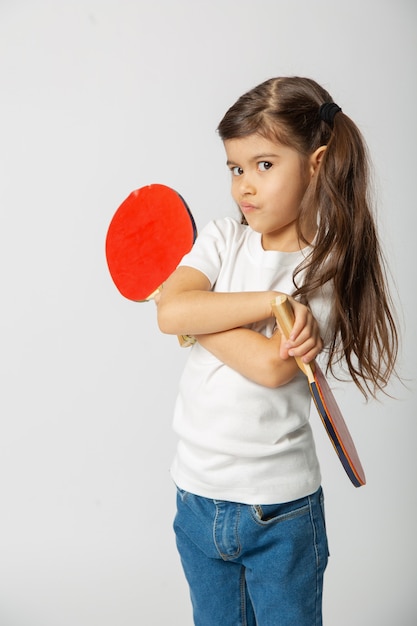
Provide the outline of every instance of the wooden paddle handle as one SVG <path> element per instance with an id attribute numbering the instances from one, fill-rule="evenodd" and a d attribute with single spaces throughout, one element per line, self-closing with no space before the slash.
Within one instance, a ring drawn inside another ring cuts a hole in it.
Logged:
<path id="1" fill-rule="evenodd" d="M 180 335 L 179 334 L 178 339 L 181 348 L 186 348 L 192 346 L 195 342 L 196 344 L 196 339 L 192 336 L 188 335 Z"/>
<path id="2" fill-rule="evenodd" d="M 272 310 L 283 333 L 287 339 L 289 339 L 294 323 L 294 312 L 286 294 L 281 294 L 274 299 L 271 303 Z M 309 380 L 314 379 L 314 376 L 311 364 L 306 364 L 298 357 L 294 357 L 299 368 L 305 374 Z"/>

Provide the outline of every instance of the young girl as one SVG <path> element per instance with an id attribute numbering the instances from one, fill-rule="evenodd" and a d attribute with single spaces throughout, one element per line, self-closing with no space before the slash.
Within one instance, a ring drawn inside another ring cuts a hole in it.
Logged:
<path id="1" fill-rule="evenodd" d="M 357 127 L 314 80 L 297 77 L 270 79 L 244 95 L 227 111 L 218 129 L 225 148 L 232 181 L 232 195 L 242 215 L 241 223 L 229 217 L 211 222 L 202 231 L 193 248 L 164 286 L 158 304 L 158 323 L 163 332 L 196 337 L 185 367 L 175 408 L 174 427 L 180 439 L 171 474 L 178 488 L 178 508 L 174 527 L 184 571 L 190 587 L 196 626 L 319 626 L 322 622 L 322 584 L 328 556 L 319 465 L 309 422 L 310 396 L 307 382 L 291 356 L 300 356 L 307 363 L 326 347 L 329 367 L 343 360 L 357 386 L 368 396 L 384 388 L 395 365 L 397 334 L 390 309 L 378 241 L 368 201 L 366 149 Z M 290 295 L 296 317 L 290 341 L 286 341 L 276 327 L 270 302 L 279 292 Z"/>

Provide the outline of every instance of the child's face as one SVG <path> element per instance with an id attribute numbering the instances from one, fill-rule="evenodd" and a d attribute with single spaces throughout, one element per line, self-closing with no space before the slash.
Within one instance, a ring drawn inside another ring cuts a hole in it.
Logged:
<path id="1" fill-rule="evenodd" d="M 299 250 L 300 246 L 296 227 L 301 201 L 309 184 L 313 171 L 308 159 L 302 157 L 295 149 L 255 134 L 243 138 L 224 140 L 227 157 L 227 163 L 232 173 L 232 195 L 246 219 L 250 227 L 262 234 L 262 242 L 264 249 L 279 250 L 289 252 Z M 311 226 L 304 234 L 308 238 L 314 238 L 315 227 Z"/>

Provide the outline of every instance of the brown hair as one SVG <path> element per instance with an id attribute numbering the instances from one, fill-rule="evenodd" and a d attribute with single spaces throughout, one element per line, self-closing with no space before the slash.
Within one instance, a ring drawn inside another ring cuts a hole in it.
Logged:
<path id="1" fill-rule="evenodd" d="M 321 119 L 319 113 L 320 105 L 333 102 L 328 92 L 312 79 L 295 77 L 273 78 L 246 93 L 228 110 L 218 127 L 220 137 L 224 140 L 258 134 L 297 149 L 306 158 L 322 146 L 327 146 L 316 176 L 312 178 L 300 208 L 298 229 L 300 240 L 305 241 L 299 224 L 317 220 L 318 228 L 312 251 L 306 261 L 296 269 L 293 277 L 295 288 L 293 295 L 306 303 L 315 291 L 329 281 L 334 283 L 334 335 L 329 347 L 328 368 L 345 359 L 351 378 L 366 397 L 384 389 L 394 369 L 398 350 L 398 337 L 387 287 L 385 268 L 369 199 L 369 162 L 365 143 L 359 130 L 350 118 L 341 111 L 336 114 L 331 125 Z M 297 285 L 297 276 L 303 271 L 303 284 Z"/>

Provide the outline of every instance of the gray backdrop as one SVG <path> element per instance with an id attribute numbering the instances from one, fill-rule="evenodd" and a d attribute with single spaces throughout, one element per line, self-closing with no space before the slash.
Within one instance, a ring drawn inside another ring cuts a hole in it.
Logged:
<path id="1" fill-rule="evenodd" d="M 233 212 L 224 154 L 214 129 L 226 109 L 243 92 L 270 76 L 295 74 L 311 76 L 323 84 L 363 130 L 373 157 L 381 234 L 390 268 L 404 338 L 400 368 L 410 387 L 391 386 L 395 397 L 365 404 L 352 385 L 337 385 L 338 400 L 346 414 L 367 474 L 368 485 L 356 491 L 347 480 L 315 414 L 311 415 L 322 463 L 331 554 L 325 585 L 325 623 L 330 626 L 411 626 L 417 623 L 415 514 L 416 488 L 414 378 L 416 276 L 412 254 L 415 232 L 417 3 L 413 0 L 251 0 L 70 0 L 0 0 L 0 179 L 1 239 L 0 626 L 81 626 L 192 625 L 191 611 L 171 529 L 175 495 L 168 471 L 175 444 L 170 416 L 185 355 L 173 337 L 161 335 L 156 326 L 154 304 L 132 304 L 118 295 L 108 275 L 104 255 L 105 232 L 114 210 L 131 190 L 155 181 L 176 187 L 190 203 L 200 229 L 210 218 Z"/>

